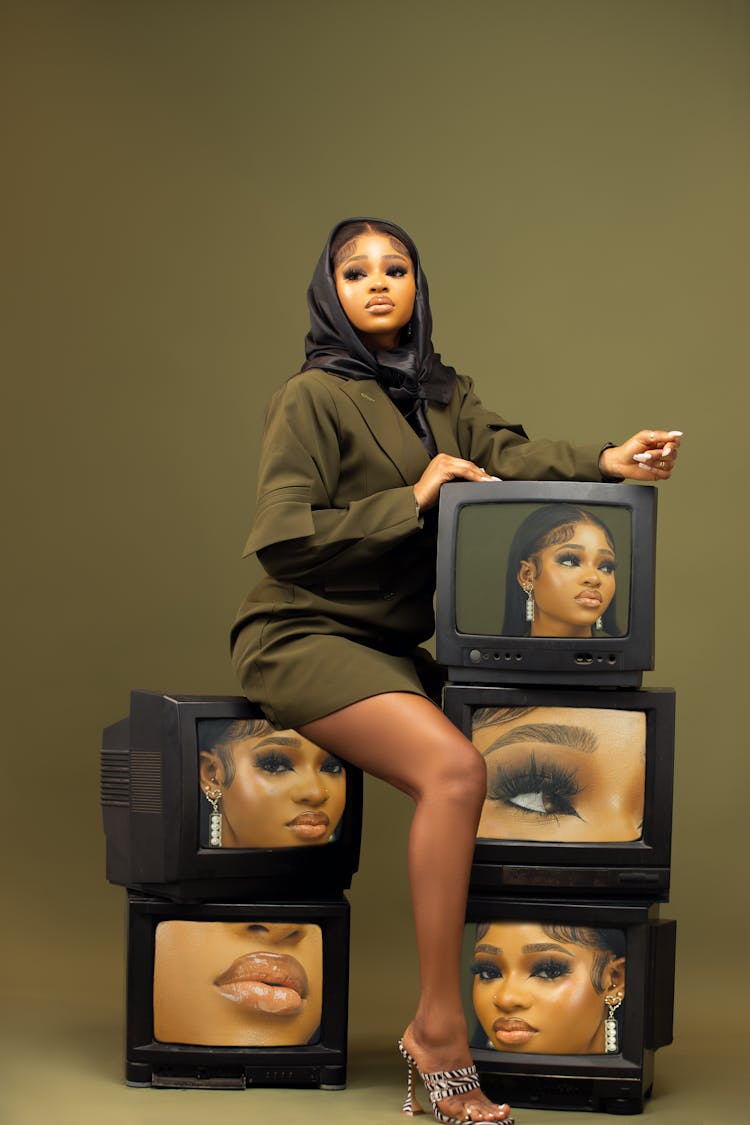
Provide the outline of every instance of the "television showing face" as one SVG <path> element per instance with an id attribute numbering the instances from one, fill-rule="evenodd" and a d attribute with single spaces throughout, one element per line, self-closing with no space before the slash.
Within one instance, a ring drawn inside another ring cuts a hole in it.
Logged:
<path id="1" fill-rule="evenodd" d="M 252 898 L 318 895 L 325 897 L 349 887 L 359 859 L 362 809 L 362 778 L 360 770 L 335 758 L 293 730 L 275 730 L 256 705 L 241 697 L 176 695 L 138 690 L 131 693 L 130 715 L 104 730 L 101 760 L 102 778 L 101 800 L 107 847 L 107 879 L 130 888 L 180 899 Z"/>
<path id="2" fill-rule="evenodd" d="M 617 1048 L 617 1014 L 626 996 L 626 941 L 623 929 L 555 924 L 547 921 L 486 919 L 476 925 L 469 973 L 472 977 L 471 1002 L 477 1028 L 474 1039 L 478 1046 L 509 1053 L 529 1053 L 553 1055 L 585 1055 L 614 1053 Z"/>
<path id="3" fill-rule="evenodd" d="M 470 897 L 462 960 L 462 987 L 474 1058 L 487 1093 L 496 1086 L 510 1103 L 637 1113 L 653 1081 L 653 1051 L 670 1042 L 674 987 L 675 923 L 658 919 L 658 907 L 631 902 L 597 903 Z"/>
<path id="4" fill-rule="evenodd" d="M 199 757 L 198 778 L 204 802 L 201 819 L 201 845 L 213 848 L 280 848 L 321 846 L 334 839 L 346 806 L 346 771 L 342 762 L 293 730 L 276 730 L 266 719 L 206 719 L 197 721 L 197 737 Z"/>
<path id="5" fill-rule="evenodd" d="M 348 904 L 344 901 L 263 904 L 171 903 L 131 893 L 128 897 L 128 1025 L 126 1071 L 129 1083 L 152 1085 L 344 1085 L 347 1010 Z"/>
<path id="6" fill-rule="evenodd" d="M 460 514 L 456 555 L 459 578 L 456 589 L 456 622 L 461 633 L 492 631 L 507 637 L 564 637 L 591 638 L 600 635 L 621 636 L 627 633 L 629 619 L 630 511 L 614 504 L 596 506 L 557 501 L 545 504 L 516 503 L 497 506 L 490 521 L 483 505 L 468 505 Z M 488 605 L 481 593 L 496 584 L 495 598 Z"/>
<path id="7" fill-rule="evenodd" d="M 468 682 L 550 682 L 639 686 L 642 671 L 653 665 L 654 551 L 656 495 L 655 488 L 570 482 L 451 483 L 441 490 L 439 523 L 436 615 L 438 660 L 449 667 L 449 679 Z"/>
<path id="8" fill-rule="evenodd" d="M 487 766 L 487 793 L 479 822 L 472 873 L 472 888 L 477 892 L 509 886 L 554 892 L 566 887 L 585 893 L 636 893 L 652 899 L 667 899 L 669 884 L 674 745 L 675 692 L 666 689 L 609 691 L 565 688 L 447 684 L 444 694 L 443 711 L 481 752 Z"/>

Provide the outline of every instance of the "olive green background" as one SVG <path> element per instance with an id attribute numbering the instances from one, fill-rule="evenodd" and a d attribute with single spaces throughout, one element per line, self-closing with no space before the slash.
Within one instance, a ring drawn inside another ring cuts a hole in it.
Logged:
<path id="1" fill-rule="evenodd" d="M 98 795 L 99 730 L 126 713 L 131 687 L 190 692 L 234 692 L 227 627 L 258 566 L 238 557 L 251 519 L 263 407 L 274 388 L 299 366 L 306 323 L 305 288 L 329 228 L 343 216 L 372 213 L 404 224 L 420 248 L 432 291 L 436 347 L 476 381 L 486 402 L 536 435 L 605 443 L 644 427 L 680 428 L 686 433 L 677 479 L 659 489 L 657 667 L 646 683 L 677 688 L 678 722 L 672 898 L 662 914 L 679 919 L 677 1042 L 658 1057 L 651 1120 L 735 1124 L 748 1119 L 739 1084 L 747 939 L 746 566 L 746 406 L 750 167 L 750 13 L 744 0 L 380 0 L 375 3 L 211 0 L 6 0 L 0 6 L 0 104 L 6 120 L 1 182 L 5 499 L 4 602 L 3 968 L 10 1005 L 0 1115 L 13 1125 L 59 1122 L 238 1122 L 261 1110 L 266 1121 L 399 1121 L 396 1055 L 380 1060 L 412 1012 L 417 986 L 404 862 L 409 802 L 377 783 L 367 786 L 362 866 L 352 891 L 351 1089 L 344 1094 L 193 1094 L 126 1090 L 121 1084 L 123 890 L 106 885 Z M 525 1111 L 522 1123 L 579 1121 L 577 1115 Z"/>

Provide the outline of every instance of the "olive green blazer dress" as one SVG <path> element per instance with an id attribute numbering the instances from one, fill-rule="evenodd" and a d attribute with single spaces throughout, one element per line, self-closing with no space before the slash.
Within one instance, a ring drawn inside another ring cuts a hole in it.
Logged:
<path id="1" fill-rule="evenodd" d="M 311 369 L 291 377 L 273 396 L 266 418 L 260 466 L 257 510 L 244 555 L 256 553 L 267 575 L 243 601 L 232 630 L 232 660 L 245 692 L 277 726 L 294 728 L 367 697 L 394 690 L 434 695 L 435 676 L 429 684 L 429 656 L 417 647 L 433 634 L 437 509 L 418 514 L 413 489 L 430 459 L 418 437 L 378 383 Z M 459 375 L 449 404 L 427 403 L 427 416 L 439 451 L 469 459 L 504 480 L 602 480 L 597 464 L 602 446 L 575 447 L 563 441 L 528 440 L 522 429 L 483 407 L 469 378 Z"/>

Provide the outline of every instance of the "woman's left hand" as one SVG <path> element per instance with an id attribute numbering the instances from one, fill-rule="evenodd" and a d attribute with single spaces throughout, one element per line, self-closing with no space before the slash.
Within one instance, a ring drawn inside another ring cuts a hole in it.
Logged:
<path id="1" fill-rule="evenodd" d="M 669 479 L 673 473 L 682 435 L 680 431 L 664 431 L 642 430 L 622 444 L 603 450 L 599 460 L 599 468 L 603 475 L 631 479 L 638 481 L 656 481 Z"/>

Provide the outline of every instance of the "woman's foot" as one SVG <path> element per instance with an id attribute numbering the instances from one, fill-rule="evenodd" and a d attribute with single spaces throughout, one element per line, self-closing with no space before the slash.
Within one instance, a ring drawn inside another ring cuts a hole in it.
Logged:
<path id="1" fill-rule="evenodd" d="M 408 1027 L 403 1036 L 403 1045 L 415 1061 L 420 1072 L 429 1074 L 444 1071 L 449 1071 L 471 1066 L 472 1060 L 465 1032 L 437 1038 L 418 1026 L 416 1019 Z M 507 1122 L 510 1116 L 509 1105 L 498 1105 L 490 1100 L 477 1088 L 467 1093 L 440 1099 L 436 1106 L 443 1114 L 460 1122 Z"/>

